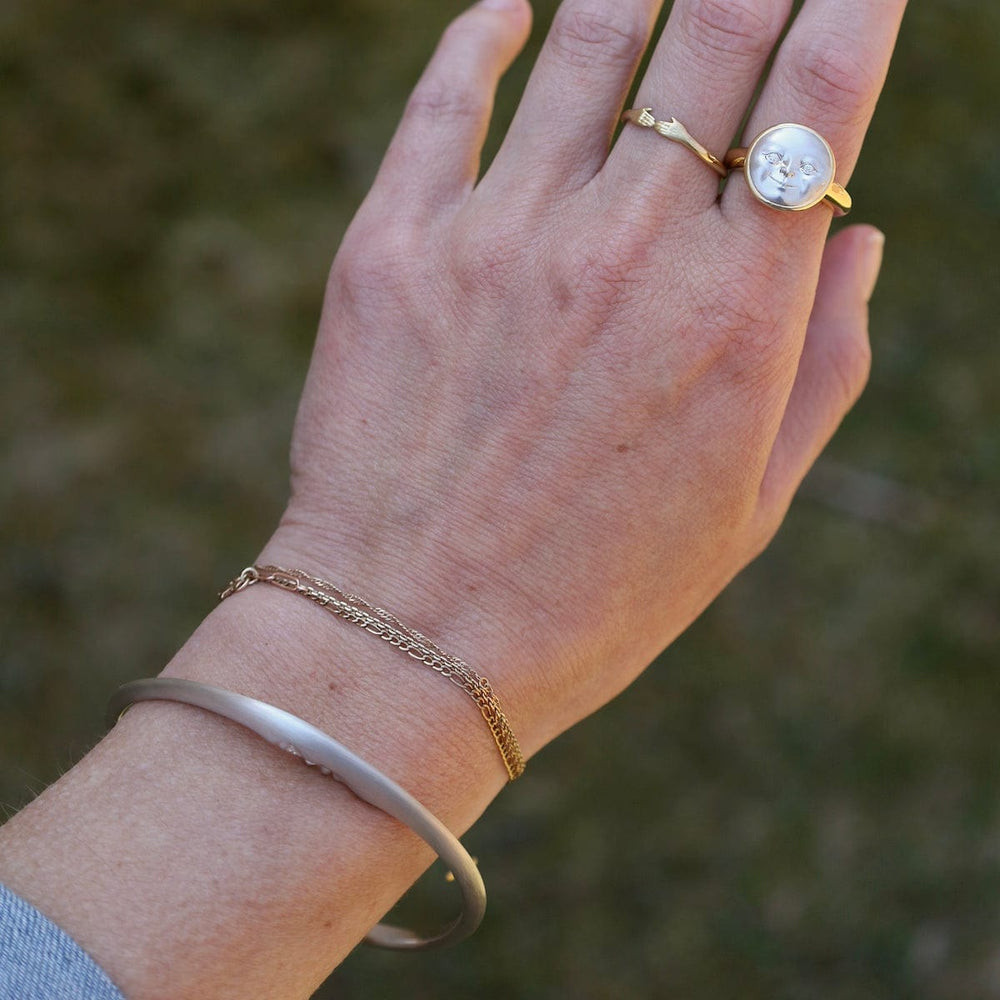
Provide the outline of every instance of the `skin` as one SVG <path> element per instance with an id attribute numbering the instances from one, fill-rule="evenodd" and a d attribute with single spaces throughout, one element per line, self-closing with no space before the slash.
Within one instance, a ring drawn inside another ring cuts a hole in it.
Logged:
<path id="1" fill-rule="evenodd" d="M 719 199 L 716 177 L 688 151 L 643 129 L 627 127 L 609 153 L 610 139 L 643 50 L 656 48 L 635 102 L 680 119 L 708 148 L 721 153 L 736 130 L 790 12 L 791 0 L 677 0 L 661 39 L 651 41 L 656 0 L 564 0 L 500 154 L 480 181 L 479 158 L 497 81 L 526 40 L 531 14 L 523 0 L 473 6 L 447 29 L 409 104 L 369 196 L 360 209 L 332 266 L 317 342 L 293 436 L 291 501 L 260 558 L 325 576 L 387 607 L 489 676 L 528 755 L 612 698 L 682 631 L 774 534 L 801 479 L 863 387 L 869 366 L 867 307 L 881 260 L 882 235 L 867 226 L 848 227 L 827 244 L 828 207 L 792 214 L 768 210 L 734 176 Z M 337 785 L 230 724 L 183 705 L 139 705 L 78 765 L 0 830 L 0 879 L 62 925 L 97 959 L 129 998 L 307 997 L 429 862 L 429 852 L 414 836 Z M 480 716 L 466 696 L 365 634 L 274 588 L 256 587 L 218 606 L 165 671 L 215 683 L 279 704 L 325 729 L 402 784 L 460 833 L 504 786 L 505 772 Z M 824 134 L 838 156 L 838 181 L 848 182 L 886 72 L 904 0 L 807 0 L 783 40 L 746 131 L 747 140 L 775 121 L 802 121 Z"/>

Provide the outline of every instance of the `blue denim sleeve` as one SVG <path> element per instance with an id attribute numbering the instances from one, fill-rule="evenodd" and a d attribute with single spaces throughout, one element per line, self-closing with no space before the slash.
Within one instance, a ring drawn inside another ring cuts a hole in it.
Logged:
<path id="1" fill-rule="evenodd" d="M 122 995 L 98 966 L 70 937 L 22 899 L 0 884 L 0 1000 L 124 1000 Z"/>

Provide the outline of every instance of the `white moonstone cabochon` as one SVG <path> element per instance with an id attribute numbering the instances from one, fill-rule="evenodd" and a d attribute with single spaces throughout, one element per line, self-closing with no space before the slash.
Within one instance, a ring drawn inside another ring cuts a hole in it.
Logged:
<path id="1" fill-rule="evenodd" d="M 774 207 L 792 210 L 803 210 L 820 202 L 834 179 L 836 164 L 830 147 L 818 133 L 804 126 L 793 124 L 781 124 L 768 129 L 756 138 L 748 151 L 745 170 L 751 189 L 763 202 Z"/>

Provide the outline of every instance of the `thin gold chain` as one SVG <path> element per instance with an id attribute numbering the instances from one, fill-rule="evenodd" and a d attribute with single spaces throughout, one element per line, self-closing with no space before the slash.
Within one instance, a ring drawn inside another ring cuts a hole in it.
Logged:
<path id="1" fill-rule="evenodd" d="M 494 738 L 511 781 L 520 776 L 525 768 L 525 761 L 515 736 L 488 679 L 480 675 L 461 659 L 446 653 L 423 634 L 406 626 L 390 613 L 371 604 L 357 595 L 346 593 L 331 583 L 301 570 L 266 565 L 248 567 L 219 594 L 221 601 L 257 583 L 266 583 L 303 596 L 344 620 L 360 626 L 448 679 L 467 693 L 476 703 Z"/>

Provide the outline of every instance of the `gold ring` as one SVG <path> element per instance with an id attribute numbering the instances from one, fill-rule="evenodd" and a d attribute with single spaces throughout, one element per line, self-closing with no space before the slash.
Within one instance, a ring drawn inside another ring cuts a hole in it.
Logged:
<path id="1" fill-rule="evenodd" d="M 726 177 L 728 172 L 724 163 L 690 135 L 686 128 L 674 118 L 667 120 L 656 120 L 651 108 L 630 109 L 623 114 L 622 121 L 652 129 L 665 138 L 682 144 L 713 170 L 722 177 Z"/>
<path id="2" fill-rule="evenodd" d="M 836 160 L 829 143 L 816 131 L 806 126 L 793 123 L 783 123 L 769 128 L 760 133 L 749 146 L 731 149 L 725 156 L 725 165 L 730 169 L 742 170 L 751 192 L 756 199 L 767 206 L 785 211 L 804 211 L 825 200 L 833 206 L 838 214 L 846 215 L 851 210 L 852 200 L 845 188 L 835 182 Z"/>

